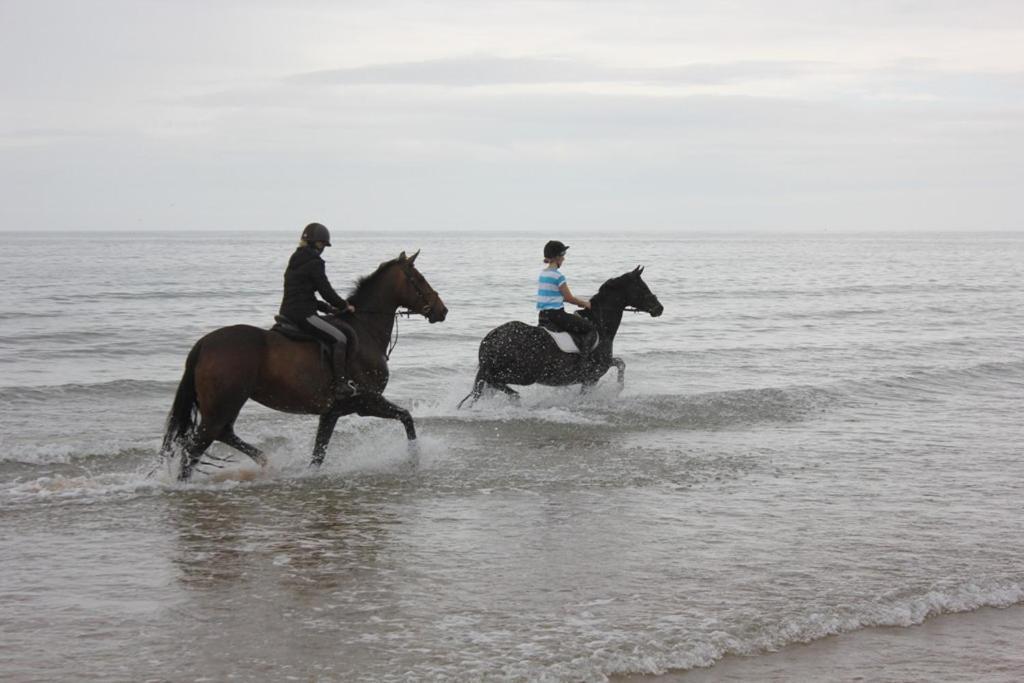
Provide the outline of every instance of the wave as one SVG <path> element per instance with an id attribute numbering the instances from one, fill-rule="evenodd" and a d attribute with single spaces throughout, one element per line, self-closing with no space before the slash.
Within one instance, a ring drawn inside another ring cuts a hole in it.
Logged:
<path id="1" fill-rule="evenodd" d="M 148 491 L 163 488 L 161 482 L 135 472 L 130 473 L 110 472 L 102 474 L 74 475 L 55 474 L 26 481 L 18 481 L 4 486 L 0 491 L 6 505 L 23 503 L 38 504 L 41 500 L 50 503 L 55 501 L 83 503 L 90 503 L 97 497 L 122 499 L 132 497 Z"/>
<path id="2" fill-rule="evenodd" d="M 795 423 L 873 402 L 931 401 L 950 395 L 990 396 L 1002 406 L 1008 397 L 1019 396 L 1024 385 L 1024 360 L 997 361 L 809 385 L 774 386 L 690 394 L 680 393 L 620 394 L 613 380 L 602 383 L 590 394 L 580 397 L 577 388 L 525 387 L 520 403 L 512 404 L 503 396 L 486 397 L 470 408 L 456 409 L 470 382 L 462 368 L 424 368 L 407 371 L 389 397 L 410 410 L 421 428 L 442 430 L 449 439 L 458 437 L 458 431 L 500 428 L 505 432 L 555 434 L 564 427 L 609 435 L 649 430 L 715 431 L 754 428 L 760 425 Z M 73 464 L 79 459 L 114 457 L 130 449 L 155 448 L 177 381 L 119 380 L 102 383 L 0 388 L 0 404 L 12 425 L 20 425 L 21 432 L 0 433 L 0 462 L 34 465 Z M 288 433 L 294 428 L 310 429 L 296 417 L 273 412 L 252 403 L 242 412 L 241 433 L 272 438 L 271 432 Z M 354 418 L 342 424 L 375 423 Z"/>
<path id="3" fill-rule="evenodd" d="M 34 402 L 43 403 L 55 400 L 74 398 L 127 398 L 147 396 L 172 396 L 177 386 L 179 380 L 169 381 L 122 379 L 105 382 L 93 383 L 73 383 L 58 385 L 28 386 L 15 386 L 0 388 L 0 404 L 6 402 L 15 403 Z"/>
<path id="4" fill-rule="evenodd" d="M 383 474 L 404 478 L 412 469 L 422 474 L 447 457 L 448 445 L 429 436 L 422 437 L 411 447 L 403 435 L 393 430 L 384 440 L 380 436 L 383 424 L 362 422 L 356 430 L 336 435 L 336 442 L 346 438 L 344 457 L 329 456 L 321 468 L 313 470 L 308 467 L 312 445 L 313 432 L 305 429 L 301 435 L 262 434 L 250 440 L 268 456 L 269 464 L 263 469 L 246 457 L 221 444 L 215 444 L 209 453 L 228 459 L 212 466 L 208 461 L 200 469 L 202 474 L 186 484 L 177 481 L 179 458 L 163 459 L 158 457 L 159 443 L 122 448 L 113 453 L 71 454 L 61 463 L 45 462 L 43 469 L 32 463 L 0 462 L 0 507 L 64 504 L 89 504 L 97 501 L 162 495 L 182 490 L 221 491 L 233 489 L 241 485 L 280 487 L 283 482 L 310 478 L 343 476 L 351 480 Z"/>
<path id="5" fill-rule="evenodd" d="M 985 608 L 1006 608 L 1024 603 L 1024 585 L 1016 581 L 996 580 L 989 583 L 970 582 L 891 601 L 865 601 L 855 606 L 828 608 L 765 625 L 748 637 L 736 636 L 721 630 L 697 642 L 669 651 L 640 652 L 615 658 L 599 665 L 601 677 L 642 674 L 660 675 L 672 671 L 681 671 L 709 667 L 729 655 L 748 656 L 763 654 L 796 644 L 805 644 L 827 637 L 869 628 L 918 626 L 931 618 L 945 614 L 970 612 Z M 655 624 L 651 626 L 656 632 L 659 627 Z"/>
<path id="6" fill-rule="evenodd" d="M 953 367 L 922 369 L 907 373 L 889 375 L 867 380 L 850 380 L 839 383 L 850 395 L 865 395 L 876 397 L 902 398 L 908 394 L 921 395 L 935 395 L 964 392 L 968 390 L 1004 389 L 1008 386 L 1016 388 L 1024 385 L 1024 360 L 1008 360 L 1004 361 L 989 361 Z"/>
<path id="7" fill-rule="evenodd" d="M 861 295 L 871 297 L 893 294 L 906 295 L 915 293 L 954 292 L 986 293 L 1001 292 L 1016 292 L 1019 286 L 1015 283 L 976 284 L 929 282 L 925 283 L 856 284 L 829 286 L 810 289 L 797 286 L 771 289 L 743 287 L 739 288 L 701 289 L 690 289 L 685 292 L 684 298 L 701 300 L 742 299 L 791 299 L 795 298 L 822 299 L 837 296 Z"/>
<path id="8" fill-rule="evenodd" d="M 795 387 L 754 389 L 706 393 L 689 396 L 661 395 L 628 397 L 614 403 L 597 407 L 611 425 L 624 428 L 640 428 L 717 429 L 770 422 L 794 422 L 820 411 L 837 399 L 834 393 L 813 386 L 793 386 Z"/>
<path id="9" fill-rule="evenodd" d="M 204 301 L 229 301 L 234 302 L 240 299 L 253 298 L 261 300 L 275 297 L 280 291 L 276 289 L 248 289 L 233 287 L 229 289 L 217 288 L 207 290 L 197 289 L 175 289 L 175 283 L 169 283 L 166 288 L 146 290 L 130 290 L 92 291 L 87 294 L 92 303 L 106 300 L 123 301 L 136 301 L 157 300 L 161 302 L 196 299 Z M 77 304 L 81 295 L 76 293 L 75 295 L 57 294 L 40 298 L 45 302 L 50 302 L 61 305 Z"/>
<path id="10" fill-rule="evenodd" d="M 503 396 L 482 400 L 473 407 L 459 411 L 447 403 L 439 406 L 421 405 L 415 407 L 413 415 L 431 422 L 445 424 L 500 421 L 507 424 L 511 421 L 522 421 L 526 429 L 539 423 L 556 423 L 582 425 L 597 429 L 624 431 L 666 428 L 683 429 L 717 429 L 769 422 L 793 422 L 824 410 L 838 399 L 834 391 L 811 386 L 794 386 L 705 393 L 692 395 L 652 394 L 617 396 L 612 386 L 590 396 L 581 397 L 574 391 L 569 397 L 566 390 L 550 390 L 525 397 L 518 405 L 509 403 Z"/>
<path id="11" fill-rule="evenodd" d="M 151 380 L 127 378 L 93 383 L 73 383 L 54 385 L 11 386 L 0 388 L 0 401 L 38 400 L 82 396 L 106 397 L 110 396 L 166 394 L 176 388 L 178 380 L 177 376 L 167 380 Z M 890 385 L 902 382 L 917 383 L 923 380 L 948 381 L 971 380 L 996 380 L 1014 383 L 1024 378 L 1024 359 L 1012 358 L 1004 360 L 988 360 L 967 365 L 925 368 L 908 373 L 883 376 L 861 380 L 847 380 L 846 385 L 855 386 L 873 382 Z M 406 379 L 463 377 L 468 369 L 475 369 L 476 361 L 459 358 L 440 364 L 405 366 L 400 359 L 392 363 L 393 382 Z M 690 354 L 723 354 L 731 357 L 772 354 L 788 351 L 801 353 L 834 348 L 828 345 L 806 344 L 784 346 L 728 347 L 715 347 L 699 350 Z M 677 358 L 680 352 L 663 349 L 637 349 L 625 355 L 625 359 Z M 934 350 L 931 346 L 910 346 L 887 350 L 891 354 L 923 353 Z M 757 390 L 786 390 L 790 387 L 765 387 Z M 176 344 L 169 348 L 181 356 L 181 347 Z M 475 335 L 456 335 L 461 339 L 476 339 Z M 611 371 L 603 383 L 611 382 Z M 95 349 L 88 349 L 87 354 L 95 355 Z M 885 349 L 873 349 L 876 354 L 882 353 Z M 471 378 L 466 378 L 466 384 L 471 383 Z M 843 384 L 841 380 L 832 386 Z"/>
<path id="12" fill-rule="evenodd" d="M 917 396 L 992 390 L 1004 393 L 1008 386 L 1015 389 L 1024 385 L 1024 360 L 982 362 L 964 366 L 923 370 L 911 373 L 887 375 L 866 379 L 849 379 L 813 385 L 792 385 L 690 394 L 643 394 L 619 396 L 611 382 L 600 385 L 593 395 L 580 397 L 575 389 L 541 388 L 524 390 L 520 404 L 510 404 L 503 395 L 485 398 L 471 408 L 460 411 L 454 407 L 462 396 L 413 403 L 414 417 L 443 424 L 523 421 L 525 428 L 543 423 L 562 423 L 609 430 L 676 429 L 710 430 L 802 421 L 865 398 L 900 400 L 910 394 Z"/>
<path id="13" fill-rule="evenodd" d="M 159 451 L 160 443 L 158 439 L 108 439 L 95 443 L 85 443 L 81 442 L 45 443 L 12 446 L 0 442 L 0 472 L 6 473 L 7 468 L 19 466 L 37 466 L 72 465 L 82 467 L 89 467 L 100 464 L 109 465 L 119 462 L 126 462 L 142 457 L 150 457 Z"/>

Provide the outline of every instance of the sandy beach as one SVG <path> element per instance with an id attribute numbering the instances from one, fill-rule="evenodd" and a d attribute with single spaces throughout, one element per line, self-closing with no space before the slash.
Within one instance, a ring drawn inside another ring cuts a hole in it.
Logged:
<path id="1" fill-rule="evenodd" d="M 920 625 L 907 628 L 892 627 L 870 628 L 784 648 L 779 651 L 757 656 L 729 656 L 708 668 L 655 676 L 626 676 L 614 680 L 653 683 L 683 682 L 696 683 L 745 681 L 870 681 L 874 682 L 941 681 L 1020 681 L 1024 674 L 1024 606 L 1018 605 L 1003 609 L 987 608 L 971 612 L 948 614 L 930 619 Z"/>

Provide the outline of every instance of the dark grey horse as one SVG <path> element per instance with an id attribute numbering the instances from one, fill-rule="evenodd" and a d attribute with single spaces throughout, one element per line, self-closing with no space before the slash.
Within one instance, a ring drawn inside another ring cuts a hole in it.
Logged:
<path id="1" fill-rule="evenodd" d="M 551 386 L 581 384 L 584 391 L 591 387 L 614 365 L 618 370 L 618 382 L 624 383 L 625 362 L 613 356 L 613 342 L 626 308 L 634 308 L 658 318 L 664 309 L 642 278 L 643 267 L 638 267 L 623 275 L 606 281 L 591 299 L 591 310 L 582 310 L 579 314 L 592 320 L 599 335 L 599 345 L 587 355 L 565 353 L 560 350 L 547 331 L 518 321 L 508 322 L 490 331 L 481 342 L 479 350 L 479 367 L 472 392 L 459 403 L 459 408 L 470 398 L 474 404 L 485 389 L 497 389 L 516 399 L 519 395 L 508 384 L 527 385 L 538 383 Z"/>

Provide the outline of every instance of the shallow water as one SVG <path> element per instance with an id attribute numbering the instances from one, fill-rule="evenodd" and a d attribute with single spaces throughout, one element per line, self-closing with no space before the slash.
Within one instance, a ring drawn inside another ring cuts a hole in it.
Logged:
<path id="1" fill-rule="evenodd" d="M 541 387 L 526 388 L 518 407 L 497 397 L 460 412 L 454 407 L 471 386 L 478 340 L 506 319 L 532 319 L 531 296 L 541 236 L 479 238 L 462 235 L 351 236 L 328 254 L 328 271 L 338 287 L 404 250 L 424 249 L 417 264 L 451 309 L 448 321 L 401 320 L 389 397 L 412 410 L 422 439 L 412 459 L 398 422 L 343 418 L 322 471 L 306 471 L 316 420 L 246 406 L 237 431 L 270 454 L 265 473 L 244 461 L 182 487 L 164 469 L 149 478 L 167 410 L 189 346 L 208 330 L 231 323 L 269 324 L 293 236 L 276 234 L 74 235 L 42 242 L 0 233 L 0 544 L 4 564 L 1 669 L 16 680 L 140 678 L 421 678 L 602 679 L 610 675 L 684 669 L 868 626 L 917 624 L 932 614 L 1023 602 L 1021 419 L 1024 397 L 1024 235 L 576 238 L 564 270 L 579 295 L 643 262 L 646 281 L 665 306 L 665 316 L 626 315 L 615 347 L 627 364 L 626 388 L 619 394 L 611 372 L 592 395 Z"/>

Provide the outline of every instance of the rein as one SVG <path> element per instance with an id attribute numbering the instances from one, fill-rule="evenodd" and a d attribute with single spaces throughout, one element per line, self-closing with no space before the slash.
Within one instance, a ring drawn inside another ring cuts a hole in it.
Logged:
<path id="1" fill-rule="evenodd" d="M 420 312 L 423 316 L 428 316 L 431 312 L 433 304 L 429 303 L 429 298 L 417 279 L 413 274 L 410 264 L 403 264 L 402 268 L 406 278 L 406 282 L 411 285 L 423 304 L 422 310 Z M 398 322 L 399 318 L 403 316 L 409 318 L 416 312 L 408 309 L 403 311 L 396 311 L 395 316 L 395 323 L 393 329 L 393 335 L 388 349 L 385 354 L 385 359 L 390 361 L 390 356 L 398 344 L 399 336 L 399 327 Z M 437 297 L 436 293 L 432 289 L 430 293 Z"/>
<path id="2" fill-rule="evenodd" d="M 410 317 L 415 313 L 410 310 L 406 310 L 402 311 L 396 311 L 395 316 L 395 323 L 393 329 L 393 334 L 388 348 L 385 354 L 385 359 L 390 361 L 390 356 L 397 345 L 399 337 L 398 327 L 399 329 L 398 321 L 400 317 L 412 318 Z"/>
<path id="3" fill-rule="evenodd" d="M 422 310 L 418 312 L 410 309 L 390 311 L 382 311 L 357 309 L 353 316 L 366 315 L 394 315 L 394 323 L 391 338 L 385 353 L 385 360 L 390 360 L 390 356 L 397 345 L 399 337 L 398 320 L 402 317 L 410 318 L 418 313 L 426 316 L 430 314 L 432 307 L 428 295 L 414 276 L 408 265 L 401 265 L 402 269 L 408 283 L 416 293 L 423 304 Z M 430 293 L 437 297 L 436 293 L 431 289 Z"/>
<path id="4" fill-rule="evenodd" d="M 360 315 L 390 315 L 406 317 L 411 317 L 416 314 L 414 311 L 408 309 L 402 310 L 396 310 L 393 314 L 388 311 L 380 311 L 359 309 L 353 314 L 349 314 L 353 317 L 357 317 Z"/>
<path id="5" fill-rule="evenodd" d="M 603 305 L 593 306 L 593 304 L 590 310 L 609 310 L 619 308 L 614 305 Z M 628 306 L 621 309 L 623 312 L 642 313 L 647 312 L 635 307 Z"/>
<path id="6" fill-rule="evenodd" d="M 390 356 L 397 345 L 399 336 L 398 329 L 398 320 L 403 317 L 410 318 L 415 315 L 414 311 L 406 309 L 404 310 L 397 310 L 393 313 L 395 321 L 390 341 L 385 352 L 385 359 L 390 361 Z M 355 314 L 348 314 L 355 318 L 360 314 L 367 315 L 392 315 L 392 313 L 385 311 L 361 310 L 357 310 Z"/>

